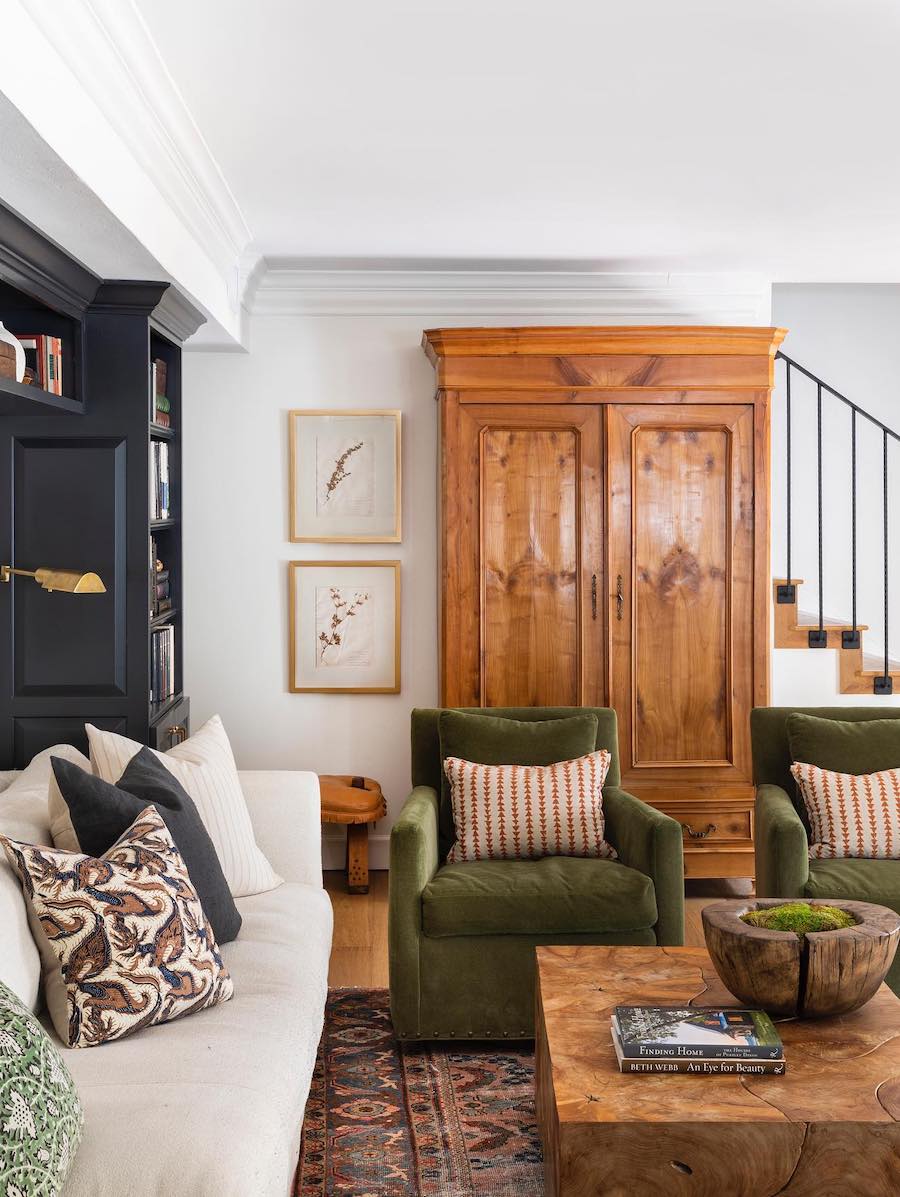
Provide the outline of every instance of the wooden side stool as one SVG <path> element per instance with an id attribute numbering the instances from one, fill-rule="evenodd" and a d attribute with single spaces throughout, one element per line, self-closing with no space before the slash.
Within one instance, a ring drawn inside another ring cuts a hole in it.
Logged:
<path id="1" fill-rule="evenodd" d="M 320 775 L 321 809 L 322 821 L 326 823 L 343 824 L 347 826 L 346 864 L 348 892 L 364 894 L 369 890 L 368 845 L 368 824 L 386 816 L 386 803 L 379 783 L 373 779 L 349 775 Z"/>

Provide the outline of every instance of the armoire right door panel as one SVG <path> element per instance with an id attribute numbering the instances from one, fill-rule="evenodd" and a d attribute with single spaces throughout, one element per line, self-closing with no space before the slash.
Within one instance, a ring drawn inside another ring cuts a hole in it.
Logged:
<path id="1" fill-rule="evenodd" d="M 753 409 L 751 405 L 656 405 L 612 405 L 608 409 L 609 544 L 611 593 L 610 630 L 610 693 L 618 714 L 623 784 L 650 799 L 658 786 L 660 798 L 697 792 L 698 783 L 736 783 L 743 788 L 752 782 L 747 724 L 753 697 Z"/>

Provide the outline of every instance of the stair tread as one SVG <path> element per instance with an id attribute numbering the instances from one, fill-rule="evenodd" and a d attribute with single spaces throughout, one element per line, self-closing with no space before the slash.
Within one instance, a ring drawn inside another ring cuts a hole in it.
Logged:
<path id="1" fill-rule="evenodd" d="M 808 611 L 798 610 L 796 627 L 801 628 L 819 628 L 819 618 L 817 613 Z M 835 616 L 825 615 L 822 622 L 824 627 L 852 630 L 854 626 L 851 621 L 845 620 Z M 857 630 L 867 630 L 868 625 L 859 623 L 855 625 Z"/>
<path id="2" fill-rule="evenodd" d="M 871 673 L 877 676 L 883 675 L 884 671 L 884 659 L 883 655 L 867 652 L 863 652 L 862 657 L 862 671 L 865 673 Z M 900 675 L 900 661 L 889 658 L 888 663 L 890 673 Z"/>

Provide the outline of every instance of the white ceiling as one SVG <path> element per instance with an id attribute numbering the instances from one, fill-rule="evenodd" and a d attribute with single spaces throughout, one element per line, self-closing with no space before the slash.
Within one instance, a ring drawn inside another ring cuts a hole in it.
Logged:
<path id="1" fill-rule="evenodd" d="M 900 100 L 900 7 L 895 0 L 570 0 L 397 0 L 135 0 L 161 53 L 246 219 L 257 251 L 304 258 L 511 261 L 589 264 L 612 270 L 754 270 L 776 280 L 900 281 L 900 159 L 895 132 Z"/>

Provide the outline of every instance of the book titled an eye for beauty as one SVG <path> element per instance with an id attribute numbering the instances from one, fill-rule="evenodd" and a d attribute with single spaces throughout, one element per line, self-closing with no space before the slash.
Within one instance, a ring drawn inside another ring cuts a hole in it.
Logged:
<path id="1" fill-rule="evenodd" d="M 654 1073 L 662 1072 L 721 1073 L 783 1073 L 785 1069 L 782 1043 L 775 1027 L 768 1015 L 758 1010 L 719 1008 L 618 1006 L 612 1019 L 612 1036 L 620 1066 L 623 1071 Z"/>

